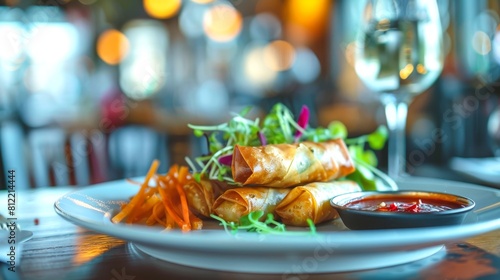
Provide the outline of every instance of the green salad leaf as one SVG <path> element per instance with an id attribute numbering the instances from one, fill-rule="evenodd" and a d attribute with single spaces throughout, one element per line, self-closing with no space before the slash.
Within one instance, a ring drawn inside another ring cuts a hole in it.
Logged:
<path id="1" fill-rule="evenodd" d="M 256 146 L 270 144 L 293 143 L 303 141 L 321 142 L 339 138 L 343 139 L 356 166 L 356 170 L 345 178 L 355 181 L 365 190 L 376 190 L 388 185 L 395 186 L 392 180 L 377 169 L 378 161 L 375 151 L 380 150 L 384 147 L 388 136 L 387 127 L 380 126 L 370 134 L 349 138 L 346 126 L 342 122 L 333 121 L 326 127 L 311 127 L 307 124 L 299 125 L 292 113 L 283 103 L 276 103 L 262 121 L 258 118 L 253 120 L 246 117 L 252 107 L 246 107 L 238 114 L 233 114 L 233 118 L 226 123 L 212 126 L 187 125 L 194 130 L 194 136 L 207 138 L 209 154 L 190 159 L 186 158 L 187 163 L 194 173 L 197 180 L 203 175 L 210 179 L 215 179 L 233 183 L 230 166 L 223 163 L 226 159 L 231 157 L 235 145 L 250 146 Z M 301 115 L 298 119 L 307 120 L 308 116 Z M 309 110 L 302 110 L 301 113 L 309 114 Z"/>
<path id="2" fill-rule="evenodd" d="M 255 232 L 264 234 L 285 235 L 297 235 L 301 236 L 308 235 L 316 235 L 316 228 L 312 220 L 308 219 L 309 231 L 287 231 L 285 225 L 279 222 L 274 219 L 274 215 L 270 213 L 263 220 L 264 213 L 262 210 L 258 210 L 241 217 L 238 223 L 234 222 L 228 222 L 212 213 L 211 217 L 219 221 L 224 228 L 226 232 L 234 235 L 241 230 L 249 232 Z"/>

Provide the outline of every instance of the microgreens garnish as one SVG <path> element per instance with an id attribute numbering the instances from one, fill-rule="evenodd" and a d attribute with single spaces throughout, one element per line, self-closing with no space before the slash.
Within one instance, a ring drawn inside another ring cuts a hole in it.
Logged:
<path id="1" fill-rule="evenodd" d="M 224 228 L 226 232 L 234 235 L 241 230 L 249 232 L 254 232 L 266 234 L 282 235 L 286 235 L 290 236 L 293 235 L 297 236 L 312 235 L 316 235 L 316 228 L 312 220 L 308 219 L 309 231 L 287 231 L 285 225 L 275 220 L 273 214 L 268 213 L 265 219 L 262 219 L 265 213 L 261 210 L 250 212 L 250 213 L 241 217 L 238 223 L 234 222 L 228 222 L 212 213 L 211 217 L 219 221 Z"/>
<path id="2" fill-rule="evenodd" d="M 195 135 L 199 137 L 205 136 L 208 140 L 209 154 L 192 159 L 186 158 L 186 161 L 194 173 L 194 178 L 198 180 L 202 174 L 211 179 L 222 180 L 233 184 L 230 163 L 235 145 L 248 146 L 257 146 L 270 144 L 293 143 L 304 141 L 320 142 L 340 138 L 344 140 L 356 165 L 356 171 L 345 178 L 358 182 L 366 190 L 377 190 L 381 184 L 376 167 L 379 162 L 374 151 L 383 149 L 388 133 L 385 126 L 381 126 L 372 133 L 348 139 L 348 130 L 342 122 L 333 121 L 326 127 L 310 127 L 308 123 L 310 114 L 308 106 L 303 106 L 296 121 L 290 109 L 280 103 L 276 103 L 260 123 L 259 117 L 253 120 L 246 117 L 252 107 L 246 107 L 240 114 L 235 114 L 229 122 L 213 126 L 207 126 L 187 125 L 194 130 Z M 385 182 L 385 186 L 393 184 Z"/>

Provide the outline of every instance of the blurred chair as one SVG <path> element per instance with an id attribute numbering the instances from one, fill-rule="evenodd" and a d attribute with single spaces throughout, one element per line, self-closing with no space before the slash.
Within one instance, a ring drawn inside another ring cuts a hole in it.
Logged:
<path id="1" fill-rule="evenodd" d="M 160 173 L 166 171 L 168 166 L 168 155 L 167 138 L 165 134 L 143 126 L 125 126 L 106 134 L 97 129 L 72 131 L 67 131 L 59 127 L 52 127 L 31 129 L 24 131 L 22 126 L 16 122 L 5 122 L 0 125 L 1 156 L 3 173 L 7 174 L 9 170 L 16 170 L 16 189 L 23 189 L 73 185 L 84 186 L 107 181 L 131 177 L 144 176 L 149 168 L 153 159 L 159 159 L 161 163 Z M 5 189 L 4 181 L 2 183 L 0 189 Z"/>
<path id="2" fill-rule="evenodd" d="M 156 159 L 160 160 L 160 167 L 158 172 L 166 172 L 169 163 L 168 158 L 168 144 L 166 135 L 146 126 L 134 125 L 128 125 L 119 128 L 111 132 L 107 144 L 107 150 L 109 174 L 115 179 L 142 176 L 146 174 L 153 160 Z"/>
<path id="3" fill-rule="evenodd" d="M 1 132 L 2 160 L 5 173 L 9 170 L 16 170 L 16 188 L 23 189 L 67 185 L 87 185 L 101 180 L 94 178 L 90 168 L 94 168 L 90 161 L 96 163 L 103 162 L 99 165 L 103 166 L 104 158 L 97 160 L 93 160 L 94 156 L 91 139 L 86 132 L 74 132 L 70 133 L 59 127 L 52 127 L 23 130 L 22 125 L 14 121 L 1 124 Z"/>
<path id="4" fill-rule="evenodd" d="M 67 185 L 69 184 L 69 179 L 72 174 L 72 164 L 69 157 L 66 156 L 66 139 L 64 131 L 58 128 L 40 128 L 30 131 L 28 137 L 29 165 L 32 175 L 32 182 L 34 187 L 48 186 Z"/>
<path id="5" fill-rule="evenodd" d="M 30 188 L 30 182 L 28 172 L 27 161 L 25 154 L 24 136 L 22 128 L 17 122 L 8 121 L 0 122 L 0 145 L 2 158 L 1 159 L 4 177 L 0 185 L 0 189 L 5 189 L 7 176 L 10 170 L 15 172 L 15 183 L 16 189 L 25 189 Z"/>

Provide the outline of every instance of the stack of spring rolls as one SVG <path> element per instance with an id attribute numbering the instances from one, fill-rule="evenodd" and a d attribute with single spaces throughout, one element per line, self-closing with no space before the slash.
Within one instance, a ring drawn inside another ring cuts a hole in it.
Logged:
<path id="1" fill-rule="evenodd" d="M 212 213 L 228 221 L 237 222 L 243 216 L 253 211 L 262 210 L 264 214 L 271 213 L 278 217 L 285 225 L 296 226 L 308 226 L 307 220 L 310 219 L 317 224 L 336 218 L 338 214 L 330 205 L 329 201 L 334 195 L 361 190 L 357 183 L 343 179 L 338 180 L 353 172 L 355 168 L 346 146 L 342 139 L 338 139 L 320 143 L 310 142 L 304 142 L 293 144 L 282 144 L 259 146 L 235 146 L 232 159 L 231 167 L 233 179 L 239 185 L 231 185 L 222 182 L 203 179 L 199 182 L 192 182 L 184 186 L 191 207 L 196 214 L 208 217 Z"/>

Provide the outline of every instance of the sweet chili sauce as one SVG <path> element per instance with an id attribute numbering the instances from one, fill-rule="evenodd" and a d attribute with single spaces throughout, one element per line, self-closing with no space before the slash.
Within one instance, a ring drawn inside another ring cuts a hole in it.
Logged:
<path id="1" fill-rule="evenodd" d="M 435 198 L 420 198 L 415 196 L 407 195 L 409 196 L 387 197 L 379 196 L 367 197 L 349 202 L 345 206 L 352 209 L 383 212 L 394 212 L 417 213 L 422 213 L 437 212 L 460 208 L 464 207 L 461 203 Z"/>

